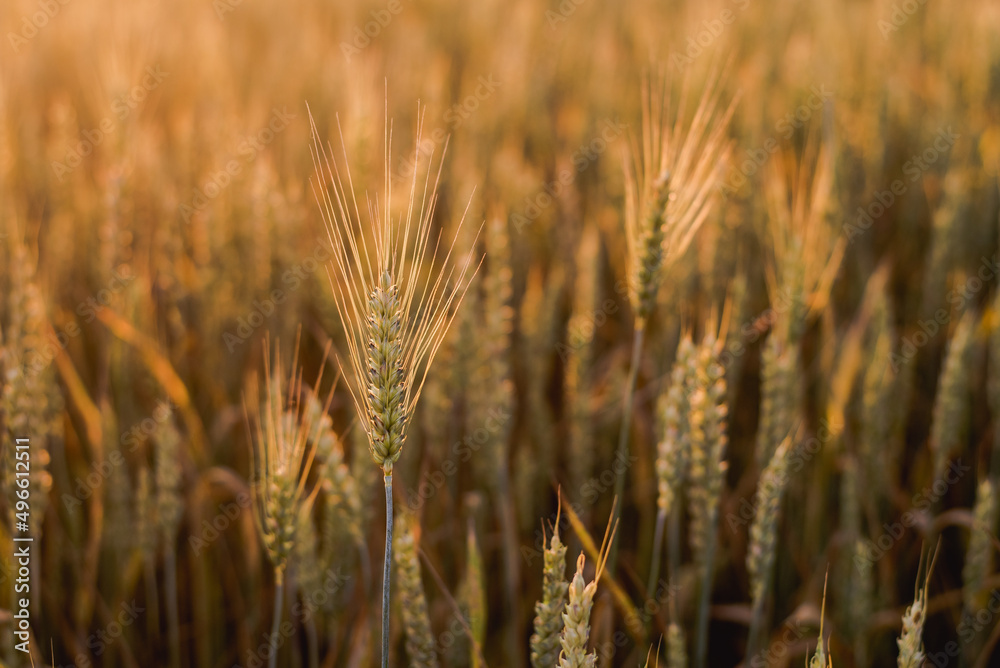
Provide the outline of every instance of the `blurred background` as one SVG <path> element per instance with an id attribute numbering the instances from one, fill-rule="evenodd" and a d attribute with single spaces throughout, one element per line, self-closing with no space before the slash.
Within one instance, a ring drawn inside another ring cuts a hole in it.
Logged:
<path id="1" fill-rule="evenodd" d="M 893 665 L 904 610 L 913 599 L 921 555 L 942 540 L 931 582 L 924 641 L 930 654 L 960 640 L 947 665 L 996 665 L 994 613 L 961 641 L 961 620 L 990 607 L 992 540 L 976 598 L 962 594 L 977 486 L 998 466 L 992 334 L 997 328 L 998 167 L 1000 163 L 1000 6 L 992 2 L 725 0 L 605 3 L 589 0 L 311 2 L 303 0 L 5 0 L 0 7 L 0 307 L 4 450 L 23 432 L 33 439 L 32 657 L 35 666 L 257 666 L 270 628 L 274 581 L 253 523 L 243 393 L 269 345 L 289 361 L 296 338 L 307 385 L 317 376 L 327 339 L 342 350 L 344 339 L 326 269 L 330 251 L 311 185 L 310 110 L 320 137 L 349 157 L 355 193 L 382 196 L 386 115 L 393 121 L 389 171 L 401 198 L 416 168 L 418 182 L 442 165 L 436 225 L 447 239 L 468 207 L 459 246 L 487 257 L 432 371 L 395 478 L 396 506 L 418 514 L 422 577 L 438 657 L 443 665 L 527 666 L 535 602 L 541 594 L 543 534 L 550 535 L 560 488 L 598 544 L 612 510 L 612 467 L 631 346 L 623 164 L 641 137 L 642 82 L 665 71 L 675 108 L 690 109 L 713 74 L 722 71 L 723 106 L 739 98 L 729 131 L 734 147 L 711 218 L 663 281 L 639 377 L 617 571 L 608 575 L 644 617 L 618 642 L 627 614 L 609 595 L 598 595 L 591 638 L 603 666 L 641 665 L 674 614 L 690 630 L 695 589 L 690 576 L 646 594 L 656 502 L 656 397 L 666 388 L 678 341 L 690 331 L 699 340 L 729 304 L 728 437 L 710 630 L 709 665 L 795 665 L 816 645 L 824 578 L 830 569 L 824 626 L 835 665 Z M 823 300 L 809 294 L 794 410 L 823 447 L 805 456 L 789 483 L 779 535 L 764 664 L 745 659 L 750 600 L 746 562 L 750 513 L 741 520 L 761 473 L 753 453 L 761 403 L 761 344 L 786 307 L 767 283 L 772 260 L 766 170 L 811 156 L 820 144 L 827 152 L 833 178 L 815 251 L 792 246 L 791 256 L 828 258 L 843 244 Z M 309 479 L 323 489 L 315 518 L 320 536 L 312 588 L 286 591 L 286 614 L 294 629 L 280 648 L 278 665 L 372 666 L 379 641 L 378 593 L 384 517 L 381 487 L 343 381 L 331 404 L 334 480 Z M 931 433 L 938 423 L 953 444 L 949 458 L 970 468 L 938 492 Z M 0 652 L 6 666 L 28 665 L 4 613 Z M 949 383 L 942 383 L 950 339 L 965 321 L 963 357 Z M 12 549 L 4 548 L 0 609 L 14 610 Z M 850 565 L 856 544 L 879 552 L 865 586 Z M 307 621 L 293 613 L 318 582 L 332 590 Z M 865 370 L 893 358 L 892 389 L 865 384 Z M 391 665 L 408 665 L 400 613 L 394 609 Z M 561 532 L 574 564 L 582 541 L 562 516 Z M 916 506 L 921 520 L 896 537 L 893 523 Z M 867 465 L 872 473 L 856 491 L 843 481 Z M 482 637 L 482 654 L 471 651 L 466 619 Z M 874 312 L 882 316 L 881 344 L 869 341 Z M 501 530 L 505 512 L 514 518 L 515 544 Z M 420 161 L 413 163 L 417 125 L 422 122 Z M 482 598 L 468 594 L 479 571 Z M 325 390 L 338 368 L 328 360 Z"/>

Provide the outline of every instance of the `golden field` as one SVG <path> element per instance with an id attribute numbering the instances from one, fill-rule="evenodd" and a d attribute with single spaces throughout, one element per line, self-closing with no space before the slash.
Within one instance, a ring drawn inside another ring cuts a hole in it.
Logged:
<path id="1" fill-rule="evenodd" d="M 0 7 L 0 423 L 4 447 L 0 564 L 0 662 L 6 666 L 493 666 L 993 666 L 999 661 L 1000 523 L 1000 5 L 912 0 L 655 2 L 380 0 L 364 3 L 249 0 L 4 0 Z M 383 606 L 384 565 L 391 569 L 391 603 Z"/>

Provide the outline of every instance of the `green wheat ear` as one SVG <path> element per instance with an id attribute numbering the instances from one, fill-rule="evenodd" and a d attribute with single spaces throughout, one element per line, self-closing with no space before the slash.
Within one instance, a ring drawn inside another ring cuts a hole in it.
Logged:
<path id="1" fill-rule="evenodd" d="M 576 572 L 568 587 L 567 600 L 562 617 L 563 627 L 560 637 L 561 651 L 558 664 L 559 668 L 595 668 L 597 664 L 597 653 L 587 652 L 590 630 L 590 618 L 598 585 L 608 563 L 608 557 L 618 525 L 616 520 L 612 519 L 609 523 L 599 554 L 594 579 L 588 583 L 584 579 L 585 558 L 582 551 L 578 558 Z"/>
<path id="2" fill-rule="evenodd" d="M 557 518 L 552 537 L 544 552 L 543 599 L 537 602 L 535 608 L 534 633 L 531 638 L 531 660 L 533 668 L 554 668 L 558 660 L 560 649 L 560 636 L 564 626 L 562 614 L 565 606 L 569 585 L 566 579 L 566 558 L 567 546 L 563 545 L 559 537 Z"/>
<path id="3" fill-rule="evenodd" d="M 351 395 L 365 431 L 373 460 L 382 469 L 386 504 L 386 535 L 383 565 L 382 620 L 382 668 L 388 666 L 393 513 L 392 472 L 405 444 L 406 432 L 429 369 L 474 275 L 473 262 L 458 262 L 454 247 L 465 217 L 460 218 L 451 244 L 439 244 L 431 235 L 441 168 L 431 186 L 431 170 L 421 189 L 417 182 L 418 167 L 414 166 L 405 213 L 392 211 L 391 124 L 386 117 L 383 192 L 381 199 L 367 208 L 369 218 L 362 220 L 348 162 L 338 163 L 330 146 L 321 141 L 316 122 L 309 111 L 312 140 L 311 153 L 316 174 L 311 186 L 333 250 L 328 273 L 336 306 L 347 342 Z M 415 162 L 420 162 L 423 112 L 418 106 Z"/>
<path id="4" fill-rule="evenodd" d="M 285 577 L 290 561 L 298 554 L 303 554 L 302 539 L 309 543 L 309 551 L 314 552 L 314 535 L 302 536 L 303 518 L 308 516 L 318 489 L 306 496 L 305 487 L 325 422 L 322 418 L 326 413 L 333 395 L 333 388 L 321 410 L 315 410 L 306 397 L 308 390 L 303 389 L 302 370 L 293 362 L 284 391 L 281 387 L 285 381 L 279 353 L 275 355 L 275 365 L 271 364 L 269 342 L 264 342 L 266 393 L 261 399 L 257 378 L 252 378 L 244 408 L 251 445 L 251 455 L 254 479 L 252 485 L 254 517 L 258 533 L 274 569 L 275 581 L 274 610 L 272 619 L 271 642 L 277 642 L 282 610 Z M 318 394 L 329 345 L 328 343 L 312 393 Z M 277 651 L 271 651 L 269 658 L 270 668 L 277 665 Z M 293 360 L 297 359 L 299 346 L 297 338 Z M 251 425 L 251 415 L 246 403 L 255 408 Z"/>
<path id="5" fill-rule="evenodd" d="M 406 379 L 402 361 L 401 316 L 398 298 L 398 289 L 387 271 L 382 274 L 381 283 L 371 291 L 368 314 L 367 381 L 369 440 L 373 460 L 382 468 L 386 475 L 391 475 L 393 463 L 398 459 L 405 439 L 408 417 L 405 404 L 406 388 Z"/>

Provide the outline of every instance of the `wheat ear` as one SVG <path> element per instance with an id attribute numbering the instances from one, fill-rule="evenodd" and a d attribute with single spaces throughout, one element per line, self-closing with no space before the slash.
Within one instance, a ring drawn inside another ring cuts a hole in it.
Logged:
<path id="1" fill-rule="evenodd" d="M 544 552 L 543 598 L 535 604 L 534 633 L 531 638 L 531 661 L 533 668 L 554 668 L 558 661 L 560 649 L 560 638 L 563 627 L 562 613 L 566 604 L 567 593 L 569 585 L 566 580 L 566 558 L 567 546 L 563 545 L 559 537 L 559 513 L 557 518 L 550 541 Z"/>
<path id="2" fill-rule="evenodd" d="M 248 430 L 251 434 L 251 455 L 254 471 L 254 479 L 252 484 L 254 516 L 258 532 L 274 569 L 275 589 L 271 637 L 272 647 L 276 648 L 282 609 L 286 569 L 294 553 L 301 515 L 310 509 L 318 489 L 306 496 L 305 486 L 315 454 L 322 424 L 300 399 L 303 395 L 302 372 L 293 361 L 285 392 L 281 391 L 283 376 L 280 355 L 276 355 L 275 366 L 271 365 L 269 342 L 264 342 L 266 397 L 261 401 L 256 377 L 250 382 L 248 402 L 257 409 L 254 415 L 254 426 L 251 430 L 249 410 L 244 406 Z M 270 651 L 269 668 L 276 666 L 278 651 Z M 313 391 L 318 393 L 322 375 L 322 365 Z M 331 389 L 323 414 L 332 399 Z M 298 340 L 293 360 L 298 359 Z"/>
<path id="3" fill-rule="evenodd" d="M 612 545 L 617 528 L 617 522 L 613 520 L 609 524 L 600 550 L 594 579 L 590 583 L 585 582 L 583 574 L 585 558 L 582 552 L 578 558 L 576 573 L 568 586 L 567 601 L 563 615 L 563 629 L 559 640 L 562 648 L 559 659 L 559 668 L 596 668 L 597 654 L 587 652 L 590 630 L 590 617 L 597 588 L 608 562 L 608 555 Z"/>
<path id="4" fill-rule="evenodd" d="M 998 518 L 997 497 L 996 490 L 991 479 L 987 477 L 979 484 L 976 495 L 974 511 L 974 522 L 971 532 L 963 573 L 963 599 L 967 613 L 972 612 L 983 605 L 980 594 L 984 588 L 985 581 L 992 571 L 993 551 L 993 538 Z"/>
<path id="5" fill-rule="evenodd" d="M 651 599 L 658 580 L 665 523 L 670 516 L 670 576 L 673 577 L 679 564 L 679 498 L 682 483 L 686 476 L 690 451 L 690 441 L 687 420 L 689 405 L 687 394 L 691 380 L 688 376 L 695 351 L 694 345 L 689 337 L 684 337 L 678 347 L 677 358 L 672 369 L 669 389 L 661 399 L 659 412 L 660 436 L 657 447 L 656 470 L 658 487 L 656 528 L 654 535 L 653 553 L 646 597 Z"/>
<path id="6" fill-rule="evenodd" d="M 427 603 L 420 575 L 420 567 L 417 549 L 417 535 L 418 531 L 416 517 L 407 512 L 400 515 L 399 529 L 394 538 L 395 548 L 394 558 L 397 570 L 400 595 L 400 603 L 403 614 L 407 653 L 412 668 L 435 668 L 439 665 L 429 619 Z"/>
<path id="7" fill-rule="evenodd" d="M 969 385 L 971 349 L 974 342 L 973 332 L 975 321 L 973 312 L 969 311 L 960 320 L 948 348 L 933 410 L 930 444 L 933 457 L 932 478 L 936 479 L 945 472 L 950 457 L 959 446 L 968 423 Z"/>
<path id="8" fill-rule="evenodd" d="M 727 163 L 730 149 L 726 131 L 735 106 L 731 105 L 721 113 L 718 107 L 721 90 L 718 77 L 712 75 L 689 122 L 685 115 L 685 96 L 680 101 L 679 112 L 671 126 L 666 111 L 669 107 L 664 79 L 643 88 L 642 150 L 632 149 L 635 166 L 626 165 L 626 235 L 631 301 L 634 314 L 632 354 L 623 399 L 623 407 L 616 459 L 627 462 L 634 396 L 643 349 L 647 322 L 652 312 L 662 275 L 686 249 L 714 206 L 716 181 Z M 624 498 L 626 468 L 622 467 L 615 477 L 616 510 L 620 513 Z M 609 561 L 610 571 L 615 571 L 617 548 L 613 545 Z"/>
<path id="9" fill-rule="evenodd" d="M 751 525 L 747 553 L 747 569 L 750 576 L 751 596 L 753 600 L 749 641 L 750 655 L 755 653 L 757 643 L 763 630 L 763 619 L 776 553 L 777 530 L 782 497 L 788 482 L 788 465 L 793 446 L 792 436 L 788 436 L 780 445 L 765 469 L 758 485 L 756 511 Z"/>
<path id="10" fill-rule="evenodd" d="M 382 203 L 369 201 L 367 226 L 362 220 L 346 155 L 342 165 L 333 155 L 332 148 L 321 141 L 311 110 L 309 116 L 313 141 L 311 151 L 316 174 L 312 186 L 333 251 L 328 273 L 337 310 L 344 327 L 348 349 L 348 361 L 353 374 L 349 387 L 364 428 L 372 458 L 383 471 L 386 507 L 386 534 L 383 566 L 382 667 L 388 666 L 392 538 L 392 470 L 403 449 L 407 430 L 429 369 L 469 284 L 471 262 L 459 262 L 453 257 L 454 243 L 443 247 L 431 234 L 441 172 L 441 165 L 432 183 L 430 170 L 422 188 L 418 189 L 417 174 L 421 170 L 414 166 L 405 212 L 392 213 L 391 124 L 386 114 L 384 130 L 383 191 Z M 423 112 L 418 106 L 415 159 L 419 163 Z M 465 221 L 461 216 L 456 237 Z"/>

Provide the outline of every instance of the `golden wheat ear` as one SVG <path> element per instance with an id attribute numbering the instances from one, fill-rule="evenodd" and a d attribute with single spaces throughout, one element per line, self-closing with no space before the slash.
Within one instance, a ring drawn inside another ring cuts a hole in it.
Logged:
<path id="1" fill-rule="evenodd" d="M 418 103 L 414 163 L 405 210 L 393 211 L 391 164 L 392 127 L 387 112 L 384 129 L 384 171 L 381 206 L 377 197 L 367 208 L 367 217 L 362 218 L 344 148 L 342 163 L 320 139 L 315 119 L 309 111 L 312 140 L 311 152 L 315 170 L 312 188 L 334 253 L 327 272 L 347 342 L 350 373 L 349 388 L 367 437 L 371 458 L 383 471 L 386 506 L 386 535 L 383 568 L 382 625 L 382 667 L 388 666 L 389 616 L 393 513 L 392 469 L 402 452 L 410 423 L 429 370 L 479 265 L 461 260 L 455 246 L 468 212 L 468 206 L 459 220 L 450 244 L 441 245 L 441 233 L 431 235 L 443 162 L 426 172 L 424 183 L 418 184 L 423 111 Z"/>
<path id="2" fill-rule="evenodd" d="M 664 272 L 687 249 L 696 233 L 714 208 L 718 194 L 717 183 L 729 160 L 732 144 L 727 135 L 736 102 L 735 97 L 726 108 L 720 107 L 723 77 L 713 73 L 704 88 L 692 116 L 688 119 L 686 107 L 688 83 L 686 79 L 676 109 L 672 109 L 668 82 L 665 76 L 650 77 L 642 87 L 642 119 L 641 148 L 632 141 L 631 160 L 625 160 L 626 194 L 626 237 L 632 307 L 641 323 L 648 319 Z"/>
<path id="3" fill-rule="evenodd" d="M 327 272 L 347 342 L 351 393 L 368 436 L 372 458 L 388 475 L 406 440 L 408 426 L 431 365 L 479 266 L 473 261 L 461 261 L 456 245 L 469 208 L 459 218 L 451 243 L 442 244 L 442 232 L 431 234 L 443 162 L 428 171 L 422 185 L 418 180 L 419 169 L 413 169 L 406 206 L 398 211 L 392 211 L 391 122 L 386 121 L 382 198 L 369 203 L 365 217 L 358 203 L 345 148 L 339 160 L 329 145 L 322 142 L 311 110 L 312 154 L 315 171 L 312 187 L 334 255 Z M 418 106 L 414 159 L 419 164 L 423 110 Z M 337 120 L 342 146 L 345 142 Z"/>

